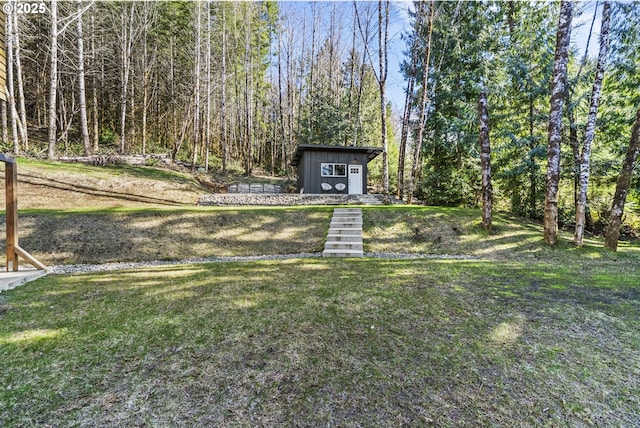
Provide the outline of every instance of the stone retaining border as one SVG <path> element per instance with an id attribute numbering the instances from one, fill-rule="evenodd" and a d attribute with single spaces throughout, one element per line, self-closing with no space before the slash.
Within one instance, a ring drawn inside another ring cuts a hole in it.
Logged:
<path id="1" fill-rule="evenodd" d="M 294 193 L 288 194 L 233 193 L 235 194 L 211 194 L 203 195 L 199 200 L 197 205 L 202 206 L 284 206 L 307 205 L 335 205 L 362 204 L 361 198 L 357 195 L 331 195 L 309 194 L 298 194 Z"/>
<path id="2" fill-rule="evenodd" d="M 46 269 L 48 274 L 77 274 L 112 271 L 139 269 L 150 267 L 213 263 L 236 262 L 246 262 L 266 260 L 281 260 L 315 258 L 322 258 L 322 253 L 299 253 L 297 254 L 263 255 L 253 256 L 218 257 L 206 258 L 200 258 L 171 261 L 127 262 L 113 263 L 109 263 L 97 265 L 84 264 L 76 265 L 62 265 L 52 266 Z M 404 253 L 372 252 L 364 253 L 364 258 L 383 259 L 408 259 L 463 260 L 482 260 L 478 257 L 466 255 L 436 254 Z"/>

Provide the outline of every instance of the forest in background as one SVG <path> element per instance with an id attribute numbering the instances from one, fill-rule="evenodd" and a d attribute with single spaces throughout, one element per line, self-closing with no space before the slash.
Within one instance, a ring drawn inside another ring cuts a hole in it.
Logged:
<path id="1" fill-rule="evenodd" d="M 394 113 L 387 92 L 389 24 L 400 19 L 400 4 L 389 2 L 205 2 L 154 1 L 122 2 L 50 1 L 28 13 L 18 13 L 18 2 L 11 2 L 14 13 L 7 13 L 8 101 L 1 103 L 3 152 L 53 158 L 62 154 L 163 153 L 209 171 L 251 173 L 256 167 L 277 175 L 291 174 L 290 159 L 298 143 L 313 143 L 384 147 L 386 152 L 371 170 L 377 188 L 404 198 L 417 197 L 429 204 L 478 206 L 483 200 L 483 172 L 480 139 L 483 128 L 490 144 L 492 201 L 495 207 L 533 218 L 544 217 L 549 152 L 548 139 L 558 23 L 562 2 L 414 2 L 410 7 L 410 17 L 401 36 L 407 45 L 402 70 L 406 83 L 404 112 Z M 588 165 L 590 170 L 586 219 L 588 231 L 604 231 L 611 208 L 614 188 L 625 158 L 640 97 L 638 86 L 640 10 L 637 3 L 612 3 L 608 48 Z M 561 226 L 573 223 L 578 205 L 583 144 L 594 115 L 589 115 L 598 59 L 572 45 L 567 57 L 560 133 L 558 219 Z M 636 176 L 631 183 L 626 212 L 637 210 L 640 181 Z M 604 2 L 598 2 L 588 44 L 600 44 L 597 20 L 601 15 Z M 486 127 L 481 126 L 478 103 L 485 93 Z M 574 3 L 573 14 L 578 16 L 587 3 Z"/>

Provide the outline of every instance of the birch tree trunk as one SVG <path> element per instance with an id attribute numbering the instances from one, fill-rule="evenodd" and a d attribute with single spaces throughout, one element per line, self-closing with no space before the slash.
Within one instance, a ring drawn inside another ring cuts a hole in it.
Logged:
<path id="1" fill-rule="evenodd" d="M 19 108 L 19 120 L 17 124 L 19 127 L 20 138 L 21 138 L 24 150 L 29 150 L 29 145 L 27 123 L 27 118 L 25 105 L 25 101 L 23 77 L 21 58 L 20 33 L 18 23 L 18 14 L 13 12 L 13 33 L 15 68 L 15 74 L 17 86 L 18 106 L 15 108 Z"/>
<path id="2" fill-rule="evenodd" d="M 123 8 L 121 22 L 121 38 L 120 42 L 121 54 L 121 96 L 120 103 L 121 107 L 120 116 L 120 154 L 125 153 L 126 147 L 126 125 L 128 101 L 127 100 L 129 76 L 130 78 L 132 52 L 134 41 L 134 23 L 135 3 L 130 3 L 130 15 L 127 19 L 127 3 L 123 3 Z"/>
<path id="3" fill-rule="evenodd" d="M 221 94 L 220 117 L 221 129 L 220 147 L 222 162 L 222 174 L 226 173 L 228 158 L 226 115 L 226 50 L 226 20 L 225 11 L 226 9 L 223 3 L 222 12 L 222 43 L 221 66 Z"/>
<path id="4" fill-rule="evenodd" d="M 57 84 L 58 72 L 57 68 L 58 52 L 58 45 L 57 38 L 58 34 L 57 13 L 57 0 L 51 0 L 49 7 L 51 16 L 50 31 L 50 83 L 49 98 L 48 121 L 48 147 L 47 156 L 51 161 L 55 156 L 55 149 L 57 130 L 56 115 L 57 117 Z"/>
<path id="5" fill-rule="evenodd" d="M 398 165 L 398 184 L 397 195 L 399 199 L 403 199 L 405 191 L 405 174 L 406 152 L 407 147 L 411 113 L 413 109 L 414 93 L 414 88 L 416 79 L 417 45 L 419 38 L 415 35 L 410 48 L 411 56 L 411 62 L 409 66 L 407 89 L 401 132 L 401 137 L 400 141 Z M 419 28 L 422 24 L 423 13 L 417 13 L 415 27 Z"/>
<path id="6" fill-rule="evenodd" d="M 247 19 L 245 23 L 245 93 L 244 92 L 245 109 L 244 114 L 245 118 L 245 130 L 244 128 L 245 139 L 244 168 L 246 176 L 251 176 L 252 171 L 253 145 L 252 105 L 251 101 L 252 99 L 252 79 L 252 67 L 250 43 L 251 24 L 250 19 L 251 14 L 247 12 Z"/>
<path id="7" fill-rule="evenodd" d="M 429 4 L 430 11 L 428 23 L 428 35 L 425 48 L 425 60 L 423 66 L 422 89 L 417 139 L 414 143 L 414 148 L 409 191 L 407 197 L 407 203 L 411 205 L 413 197 L 418 173 L 420 165 L 420 157 L 425 124 L 427 112 L 428 86 L 430 60 L 431 52 L 431 45 L 433 25 L 433 21 L 435 12 L 435 5 L 433 0 Z"/>
<path id="8" fill-rule="evenodd" d="M 193 145 L 192 171 L 195 171 L 197 166 L 200 130 L 200 113 L 201 109 L 200 100 L 201 93 L 200 89 L 201 71 L 201 6 L 199 2 L 195 2 L 196 12 L 195 40 L 194 83 L 194 90 L 195 102 L 194 115 L 193 138 L 194 138 Z"/>
<path id="9" fill-rule="evenodd" d="M 632 128 L 632 132 L 629 146 L 616 185 L 616 189 L 613 201 L 605 237 L 605 247 L 613 251 L 617 251 L 617 247 L 624 208 L 633 173 L 640 150 L 640 108 L 639 108 Z"/>
<path id="10" fill-rule="evenodd" d="M 8 18 L 5 22 L 5 32 L 7 39 L 7 73 L 6 86 L 7 102 L 9 113 L 13 146 L 13 151 L 15 155 L 19 155 L 20 149 L 18 134 L 17 115 L 15 104 L 15 98 L 13 72 L 13 29 L 13 20 Z"/>
<path id="11" fill-rule="evenodd" d="M 0 100 L 0 118 L 1 124 L 2 130 L 1 128 L 2 141 L 7 142 L 8 140 L 8 133 L 7 110 L 7 101 L 5 100 Z"/>
<path id="12" fill-rule="evenodd" d="M 212 50 L 211 41 L 211 3 L 207 1 L 206 6 L 207 39 L 206 46 L 207 53 L 206 54 L 206 91 L 206 103 L 205 146 L 205 172 L 208 173 L 209 169 L 211 138 L 211 107 L 212 103 L 211 82 L 211 54 Z"/>
<path id="13" fill-rule="evenodd" d="M 574 238 L 574 242 L 576 246 L 582 246 L 585 226 L 585 214 L 587 203 L 587 196 L 588 184 L 590 173 L 590 164 L 591 146 L 594 138 L 598 108 L 600 99 L 602 84 L 604 77 L 609 40 L 609 31 L 611 15 L 611 5 L 608 1 L 604 3 L 600 36 L 600 46 L 596 69 L 596 73 L 591 96 L 590 106 L 586 128 L 583 141 L 582 150 L 579 167 L 579 185 L 578 196 L 576 206 L 576 222 Z"/>
<path id="14" fill-rule="evenodd" d="M 91 145 L 89 137 L 87 114 L 87 109 L 85 83 L 84 52 L 84 46 L 82 22 L 82 0 L 77 0 L 77 11 L 79 16 L 77 18 L 77 37 L 78 59 L 78 91 L 79 103 L 80 125 L 81 136 L 85 155 L 88 156 L 91 151 Z"/>
<path id="15" fill-rule="evenodd" d="M 487 97 L 486 92 L 482 91 L 479 98 L 478 108 L 479 128 L 479 141 L 481 162 L 482 178 L 482 227 L 489 231 L 492 227 L 492 203 L 493 195 L 491 179 L 490 145 L 489 132 L 489 117 L 487 105 Z"/>
<path id="16" fill-rule="evenodd" d="M 378 8 L 379 28 L 378 34 L 379 42 L 379 69 L 380 73 L 379 80 L 380 96 L 381 134 L 383 153 L 383 190 L 385 195 L 389 195 L 389 171 L 388 152 L 386 102 L 386 84 L 388 64 L 387 53 L 388 30 L 389 18 L 389 10 L 390 6 L 388 0 L 379 0 Z"/>
<path id="17" fill-rule="evenodd" d="M 551 97 L 548 136 L 548 154 L 544 216 L 544 240 L 549 245 L 557 244 L 558 224 L 558 197 L 560 169 L 560 153 L 563 103 L 565 96 L 567 67 L 573 5 L 571 1 L 562 0 L 557 35 Z"/>
<path id="18" fill-rule="evenodd" d="M 91 15 L 91 62 L 94 69 L 92 75 L 92 93 L 93 133 L 93 151 L 96 152 L 99 150 L 99 121 L 98 104 L 97 81 L 96 77 L 97 59 L 95 44 L 95 8 L 93 8 Z"/>
<path id="19" fill-rule="evenodd" d="M 144 25 L 142 41 L 143 46 L 142 63 L 142 72 L 143 76 L 142 85 L 143 94 L 142 109 L 142 134 L 141 138 L 142 154 L 146 154 L 147 148 L 147 128 L 149 96 L 149 76 L 151 72 L 148 59 L 148 40 L 147 42 L 148 34 L 148 9 L 145 3 L 144 12 Z"/>

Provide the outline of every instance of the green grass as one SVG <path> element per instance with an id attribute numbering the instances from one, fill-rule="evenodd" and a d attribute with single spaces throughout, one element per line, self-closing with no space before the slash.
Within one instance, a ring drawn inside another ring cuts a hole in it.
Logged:
<path id="1" fill-rule="evenodd" d="M 635 264 L 600 259 L 581 266 L 554 263 L 429 260 L 368 260 L 300 259 L 296 260 L 209 264 L 71 276 L 49 276 L 0 295 L 0 419 L 7 426 L 173 426 L 177 425 L 220 426 L 515 426 L 637 426 L 640 422 L 640 268 Z"/>
<path id="2" fill-rule="evenodd" d="M 504 213 L 494 213 L 493 220 L 494 230 L 487 232 L 481 228 L 481 214 L 478 209 L 402 206 L 381 207 L 367 207 L 363 208 L 363 234 L 365 251 L 378 252 L 382 251 L 412 253 L 469 255 L 497 260 L 518 260 L 560 262 L 581 262 L 594 259 L 615 260 L 623 259 L 636 260 L 640 257 L 640 242 L 621 242 L 617 253 L 613 253 L 603 248 L 603 238 L 586 236 L 584 248 L 576 248 L 573 244 L 572 231 L 560 231 L 558 245 L 550 247 L 543 242 L 543 224 Z"/>

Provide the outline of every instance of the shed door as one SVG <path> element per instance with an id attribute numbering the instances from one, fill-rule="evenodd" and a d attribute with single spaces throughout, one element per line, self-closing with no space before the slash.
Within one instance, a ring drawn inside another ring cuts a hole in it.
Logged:
<path id="1" fill-rule="evenodd" d="M 348 194 L 363 194 L 362 165 L 349 165 L 348 180 Z"/>

